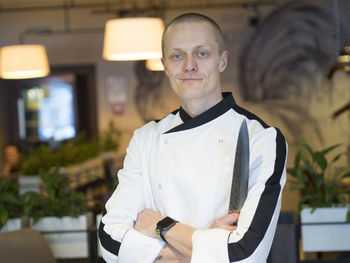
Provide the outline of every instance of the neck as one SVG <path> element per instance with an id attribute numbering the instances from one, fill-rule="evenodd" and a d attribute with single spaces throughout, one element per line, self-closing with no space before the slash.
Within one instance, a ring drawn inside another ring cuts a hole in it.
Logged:
<path id="1" fill-rule="evenodd" d="M 201 97 L 200 99 L 196 98 L 186 100 L 182 100 L 181 103 L 182 108 L 186 111 L 186 113 L 190 115 L 192 118 L 197 116 L 209 109 L 218 103 L 223 99 L 221 92 L 212 97 L 211 95 L 211 97 L 204 100 Z"/>

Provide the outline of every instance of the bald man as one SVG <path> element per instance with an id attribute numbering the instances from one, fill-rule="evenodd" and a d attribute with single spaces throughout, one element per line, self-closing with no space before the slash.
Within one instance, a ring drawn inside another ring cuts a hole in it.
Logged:
<path id="1" fill-rule="evenodd" d="M 265 262 L 270 250 L 280 210 L 282 190 L 286 179 L 285 165 L 286 161 L 287 147 L 284 137 L 277 128 L 270 127 L 255 115 L 238 106 L 235 102 L 231 93 L 222 93 L 221 88 L 220 75 L 227 68 L 228 52 L 225 48 L 223 35 L 218 25 L 210 18 L 200 14 L 188 13 L 175 18 L 164 30 L 162 42 L 163 55 L 162 62 L 171 86 L 178 97 L 181 107 L 159 121 L 152 121 L 136 130 L 127 150 L 123 169 L 118 172 L 119 182 L 118 187 L 106 204 L 105 212 L 100 224 L 99 235 L 103 257 L 108 262 L 133 262 L 190 262 L 194 263 Z M 250 141 L 250 171 L 248 196 L 240 213 L 229 213 L 228 209 L 238 132 L 243 120 L 247 122 Z"/>

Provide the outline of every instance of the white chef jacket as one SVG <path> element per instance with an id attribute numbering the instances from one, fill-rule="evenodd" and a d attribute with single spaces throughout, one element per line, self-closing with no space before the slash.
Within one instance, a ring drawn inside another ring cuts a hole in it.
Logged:
<path id="1" fill-rule="evenodd" d="M 140 233 L 133 228 L 138 213 L 147 207 L 197 229 L 192 236 L 193 245 L 191 263 L 265 262 L 271 246 L 280 210 L 282 190 L 286 180 L 285 166 L 286 162 L 287 145 L 283 136 L 277 128 L 269 127 L 255 115 L 238 106 L 235 102 L 231 93 L 223 93 L 224 99 L 210 109 L 196 117 L 192 118 L 181 108 L 173 112 L 159 121 L 151 121 L 135 131 L 128 147 L 123 169 L 118 172 L 119 185 L 105 206 L 105 212 L 100 225 L 99 236 L 103 258 L 106 262 L 137 263 L 153 262 L 164 244 L 163 240 L 151 238 Z M 247 123 L 250 142 L 250 171 L 248 195 L 240 214 L 236 230 L 232 232 L 221 229 L 208 229 L 214 220 L 227 214 L 228 210 L 236 147 L 239 129 L 244 118 Z"/>

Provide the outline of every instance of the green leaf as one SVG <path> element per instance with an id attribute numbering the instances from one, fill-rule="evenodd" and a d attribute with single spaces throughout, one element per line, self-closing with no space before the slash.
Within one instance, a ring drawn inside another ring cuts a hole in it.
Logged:
<path id="1" fill-rule="evenodd" d="M 321 151 L 322 154 L 325 155 L 331 151 L 335 149 L 341 145 L 339 144 L 335 144 L 337 145 L 334 145 Z"/>
<path id="2" fill-rule="evenodd" d="M 350 210 L 348 210 L 347 215 L 347 222 L 350 223 Z"/>
<path id="3" fill-rule="evenodd" d="M 333 163 L 337 161 L 338 159 L 339 161 L 339 158 L 344 154 L 342 153 L 341 153 L 337 155 L 331 160 L 331 163 Z"/>
<path id="4" fill-rule="evenodd" d="M 317 187 L 320 187 L 324 182 L 324 175 L 323 173 L 320 173 L 316 174 L 316 175 L 315 179 Z"/>
<path id="5" fill-rule="evenodd" d="M 306 169 L 311 175 L 316 173 L 316 172 L 312 166 L 308 161 L 304 160 L 303 159 L 304 165 Z"/>
<path id="6" fill-rule="evenodd" d="M 6 224 L 9 217 L 8 211 L 7 210 L 3 210 L 0 214 L 0 229 Z"/>
<path id="7" fill-rule="evenodd" d="M 323 156 L 322 152 L 315 152 L 314 155 L 314 159 L 318 165 L 321 169 L 323 172 L 326 169 L 328 164 L 326 159 L 324 155 Z"/>
<path id="8" fill-rule="evenodd" d="M 298 140 L 300 144 L 304 146 L 308 151 L 310 154 L 311 155 L 313 156 L 314 153 L 312 149 L 311 148 L 303 138 L 300 137 L 296 140 Z"/>
<path id="9" fill-rule="evenodd" d="M 294 163 L 295 169 L 298 169 L 300 165 L 301 153 L 302 152 L 298 151 L 295 157 Z"/>

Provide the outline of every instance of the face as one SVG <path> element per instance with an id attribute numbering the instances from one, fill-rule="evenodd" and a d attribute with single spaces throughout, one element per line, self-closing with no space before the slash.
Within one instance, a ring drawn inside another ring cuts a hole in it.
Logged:
<path id="1" fill-rule="evenodd" d="M 5 156 L 6 162 L 12 165 L 17 165 L 19 161 L 19 154 L 18 149 L 14 146 L 7 146 L 5 149 Z"/>
<path id="2" fill-rule="evenodd" d="M 215 39 L 212 26 L 206 22 L 183 22 L 172 26 L 167 33 L 164 43 L 164 56 L 162 60 L 166 74 L 169 78 L 170 84 L 175 92 L 181 100 L 185 100 L 200 99 L 209 100 L 214 97 L 221 96 L 220 77 L 220 73 L 225 70 L 227 63 L 227 50 L 220 54 L 218 48 L 218 44 Z"/>

